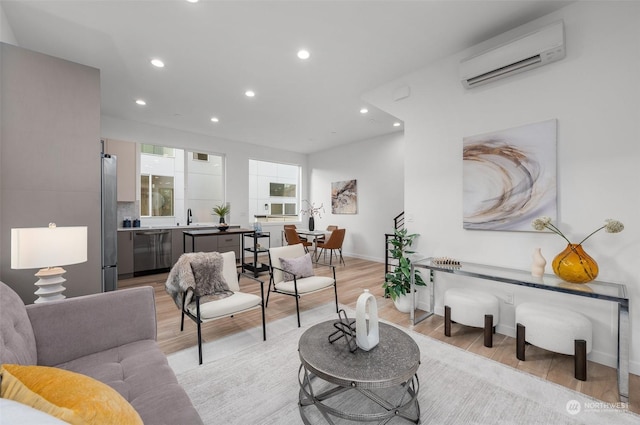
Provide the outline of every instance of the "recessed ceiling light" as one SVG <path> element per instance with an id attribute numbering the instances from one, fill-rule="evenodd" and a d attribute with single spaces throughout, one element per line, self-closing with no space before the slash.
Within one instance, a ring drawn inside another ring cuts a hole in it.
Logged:
<path id="1" fill-rule="evenodd" d="M 368 109 L 366 108 L 362 108 L 360 111 L 361 114 L 365 114 L 368 113 Z"/>
<path id="2" fill-rule="evenodd" d="M 306 50 L 302 49 L 297 52 L 298 59 L 299 58 L 305 60 L 309 58 L 310 56 L 310 52 Z"/>
<path id="3" fill-rule="evenodd" d="M 165 65 L 163 61 L 159 59 L 152 59 L 151 62 L 152 65 L 158 68 L 163 68 Z"/>
<path id="4" fill-rule="evenodd" d="M 192 3 L 196 3 L 200 0 L 187 0 L 187 2 Z"/>
<path id="5" fill-rule="evenodd" d="M 393 125 L 394 127 L 398 127 L 402 125 L 401 124 L 400 122 L 394 122 Z"/>
<path id="6" fill-rule="evenodd" d="M 251 90 L 247 90 L 245 93 L 245 96 L 249 97 L 253 97 L 255 96 L 255 92 Z"/>
<path id="7" fill-rule="evenodd" d="M 146 101 L 145 101 L 142 99 L 137 99 L 135 102 L 137 105 L 144 106 L 146 105 Z"/>
<path id="8" fill-rule="evenodd" d="M 217 123 L 219 122 L 219 119 L 216 117 L 212 117 L 211 120 L 212 122 Z"/>

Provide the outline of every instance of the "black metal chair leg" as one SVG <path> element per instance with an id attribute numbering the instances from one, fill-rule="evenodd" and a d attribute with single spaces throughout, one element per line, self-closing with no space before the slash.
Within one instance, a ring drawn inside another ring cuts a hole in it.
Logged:
<path id="1" fill-rule="evenodd" d="M 202 344 L 201 327 L 201 323 L 198 323 L 197 325 L 198 337 L 198 344 L 199 360 L 199 364 L 202 365 L 203 361 L 202 348 Z"/>
<path id="2" fill-rule="evenodd" d="M 271 281 L 270 281 L 267 294 L 267 298 L 265 304 L 265 308 L 268 307 L 269 296 L 271 291 L 270 289 L 271 287 Z"/>
<path id="3" fill-rule="evenodd" d="M 260 282 L 261 296 L 261 300 L 262 300 L 261 304 L 262 316 L 263 338 L 263 341 L 266 341 L 266 328 L 265 311 L 266 305 L 265 307 L 264 298 L 264 289 L 263 284 L 264 283 Z"/>
<path id="4" fill-rule="evenodd" d="M 201 323 L 200 307 L 199 300 L 197 300 L 197 305 L 196 303 L 197 311 L 197 329 L 198 345 L 199 359 L 199 363 L 201 366 L 203 362 L 202 347 Z"/>
<path id="5" fill-rule="evenodd" d="M 299 296 L 297 295 L 295 296 L 296 302 L 296 309 L 297 317 L 298 327 L 302 326 L 301 325 L 300 319 L 299 304 Z"/>
<path id="6" fill-rule="evenodd" d="M 262 306 L 262 318 L 263 336 L 263 341 L 266 341 L 266 328 L 265 313 L 264 306 Z"/>
<path id="7" fill-rule="evenodd" d="M 322 249 L 319 251 L 317 256 L 315 260 L 317 262 L 319 261 L 319 257 L 323 254 L 324 250 L 324 248 L 320 248 Z"/>

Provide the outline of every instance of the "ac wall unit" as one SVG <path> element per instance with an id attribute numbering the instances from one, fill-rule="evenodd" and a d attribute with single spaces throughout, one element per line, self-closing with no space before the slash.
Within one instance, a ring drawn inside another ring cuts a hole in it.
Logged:
<path id="1" fill-rule="evenodd" d="M 514 37 L 511 32 L 487 41 L 484 45 L 492 45 L 480 52 L 461 61 L 460 66 L 460 75 L 462 84 L 466 88 L 471 88 L 551 63 L 565 57 L 564 26 L 562 21 L 558 21 L 549 25 Z M 505 41 L 505 35 L 510 37 Z"/>

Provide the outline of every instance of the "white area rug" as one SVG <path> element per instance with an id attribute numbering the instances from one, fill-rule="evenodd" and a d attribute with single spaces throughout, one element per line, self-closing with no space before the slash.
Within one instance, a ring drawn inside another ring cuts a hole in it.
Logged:
<path id="1" fill-rule="evenodd" d="M 627 412 L 618 406 L 605 403 L 417 333 L 403 329 L 416 341 L 421 351 L 421 365 L 418 371 L 420 382 L 419 398 L 422 424 L 594 424 L 640 424 L 640 416 Z M 279 425 L 303 423 L 298 410 L 298 375 L 299 360 L 297 348 L 299 338 L 307 328 L 319 322 L 336 318 L 332 303 L 301 313 L 302 328 L 297 329 L 295 317 L 290 317 L 267 324 L 267 342 L 262 341 L 260 327 L 207 344 L 204 349 L 205 365 L 197 366 L 197 347 L 169 355 L 169 362 L 206 424 Z"/>

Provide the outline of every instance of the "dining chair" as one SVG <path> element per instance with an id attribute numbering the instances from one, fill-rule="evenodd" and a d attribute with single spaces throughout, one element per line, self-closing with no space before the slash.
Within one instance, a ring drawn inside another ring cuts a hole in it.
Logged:
<path id="1" fill-rule="evenodd" d="M 295 297 L 298 328 L 300 324 L 299 297 L 334 287 L 336 314 L 338 310 L 338 299 L 335 266 L 329 265 L 319 265 L 323 267 L 329 267 L 332 277 L 315 275 L 310 253 L 305 253 L 302 244 L 297 244 L 285 246 L 269 248 L 270 279 L 265 306 L 268 306 L 269 297 L 271 292 Z"/>
<path id="2" fill-rule="evenodd" d="M 304 248 L 305 252 L 309 253 L 308 247 L 314 245 L 305 239 L 304 240 L 300 237 L 295 229 L 289 228 L 285 228 L 284 231 L 285 235 L 285 239 L 288 245 L 302 244 Z"/>
<path id="3" fill-rule="evenodd" d="M 259 308 L 262 310 L 262 326 L 263 340 L 266 340 L 265 307 L 263 281 L 254 278 L 246 274 L 241 275 L 260 284 L 260 296 L 240 291 L 239 278 L 234 250 L 225 253 L 211 252 L 184 253 L 170 271 L 165 287 L 182 312 L 180 330 L 183 331 L 185 314 L 197 324 L 199 364 L 203 364 L 201 324 L 226 317 L 232 317 L 236 314 Z M 220 273 L 229 290 L 224 293 L 213 291 L 212 287 L 220 288 Z M 221 256 L 222 271 L 212 267 L 216 262 L 216 256 Z"/>
<path id="4" fill-rule="evenodd" d="M 316 246 L 316 250 L 317 254 L 316 258 L 316 262 L 318 261 L 321 254 L 326 253 L 325 250 L 330 250 L 330 265 L 332 264 L 332 260 L 335 249 L 339 254 L 340 262 L 344 265 L 346 265 L 343 258 L 342 253 L 342 245 L 344 240 L 346 229 L 335 229 L 331 234 L 326 242 L 318 242 Z"/>
<path id="5" fill-rule="evenodd" d="M 292 229 L 296 230 L 297 229 L 296 225 L 292 224 L 286 224 L 282 227 L 286 230 L 287 229 Z M 298 235 L 299 238 L 304 241 L 307 241 L 307 238 L 304 236 L 302 236 Z"/>
<path id="6" fill-rule="evenodd" d="M 334 230 L 338 229 L 338 226 L 336 225 L 328 225 L 326 229 L 326 230 L 330 235 Z M 326 235 L 320 235 L 322 236 L 318 236 L 316 239 L 317 242 L 324 242 L 326 239 Z"/>

